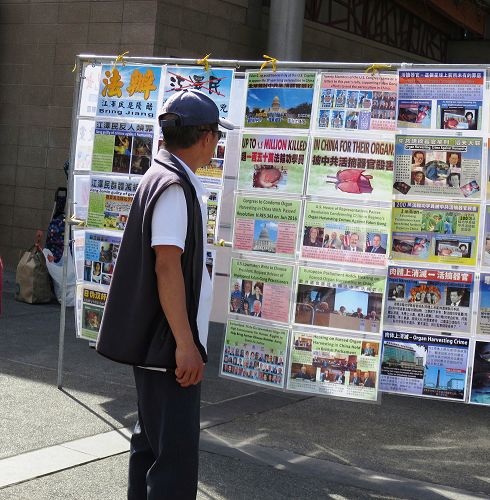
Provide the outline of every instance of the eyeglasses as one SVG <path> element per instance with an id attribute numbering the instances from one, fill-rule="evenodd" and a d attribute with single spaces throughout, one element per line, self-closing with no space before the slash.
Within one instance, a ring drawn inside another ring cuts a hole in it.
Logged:
<path id="1" fill-rule="evenodd" d="M 199 131 L 204 132 L 212 132 L 212 133 L 217 135 L 219 141 L 222 138 L 223 134 L 223 133 L 220 129 L 216 130 L 209 128 L 201 128 L 203 129 L 199 129 Z"/>

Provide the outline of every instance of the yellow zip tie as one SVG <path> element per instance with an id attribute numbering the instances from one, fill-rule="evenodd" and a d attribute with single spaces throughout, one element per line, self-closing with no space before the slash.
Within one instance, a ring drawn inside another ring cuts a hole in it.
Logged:
<path id="1" fill-rule="evenodd" d="M 124 56 L 130 52 L 128 51 L 125 52 L 117 56 L 114 62 L 113 66 L 115 69 L 116 64 L 119 62 L 123 65 L 121 66 L 125 66 Z"/>
<path id="2" fill-rule="evenodd" d="M 392 68 L 391 64 L 375 63 L 374 63 L 365 70 L 366 73 L 371 72 L 372 72 L 373 75 L 377 74 L 381 69 L 390 69 Z"/>
<path id="3" fill-rule="evenodd" d="M 267 60 L 263 62 L 259 70 L 259 73 L 261 73 L 264 68 L 269 64 L 271 64 L 273 72 L 276 72 L 276 64 L 278 61 L 277 59 L 264 54 L 263 57 Z"/>
<path id="4" fill-rule="evenodd" d="M 209 58 L 211 54 L 207 54 L 206 56 L 201 59 L 196 60 L 196 64 L 201 65 L 203 65 L 206 72 L 208 72 L 210 67 L 210 65 L 208 61 L 208 57 Z"/>
<path id="5" fill-rule="evenodd" d="M 76 71 L 77 65 L 75 62 L 73 69 L 72 68 L 72 73 L 74 73 Z"/>
<path id="6" fill-rule="evenodd" d="M 86 221 L 84 220 L 78 219 L 74 217 L 76 216 L 72 216 L 70 219 L 70 224 L 75 225 L 79 227 L 83 227 L 86 226 Z"/>

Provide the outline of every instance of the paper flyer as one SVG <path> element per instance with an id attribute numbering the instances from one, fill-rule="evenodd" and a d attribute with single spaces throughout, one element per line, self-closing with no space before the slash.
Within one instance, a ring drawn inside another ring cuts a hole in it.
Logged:
<path id="1" fill-rule="evenodd" d="M 481 263 L 483 267 L 490 267 L 490 205 L 485 205 L 485 213 L 484 232 L 484 236 L 483 253 Z"/>
<path id="2" fill-rule="evenodd" d="M 289 371 L 287 385 L 288 390 L 342 398 L 374 401 L 378 399 L 380 348 L 379 340 L 360 339 L 352 337 L 338 336 L 293 331 L 291 346 Z"/>
<path id="3" fill-rule="evenodd" d="M 218 236 L 219 222 L 219 217 L 221 205 L 221 197 L 222 193 L 221 190 L 212 189 L 208 191 L 210 192 L 207 202 L 207 221 L 206 232 L 207 244 L 213 245 L 215 241 L 217 241 Z"/>
<path id="4" fill-rule="evenodd" d="M 300 266 L 296 294 L 296 304 L 293 319 L 295 323 L 339 330 L 347 330 L 374 333 L 379 333 L 383 306 L 383 296 L 385 288 L 386 279 L 385 275 L 378 275 L 323 268 L 305 267 Z"/>
<path id="5" fill-rule="evenodd" d="M 309 172 L 307 188 L 307 195 L 327 197 L 341 197 L 342 199 L 391 201 L 392 197 L 393 172 L 394 166 L 394 140 L 382 139 L 371 139 L 364 137 L 349 138 L 351 137 L 313 136 L 309 164 Z"/>
<path id="6" fill-rule="evenodd" d="M 83 278 L 84 282 L 105 285 L 110 285 L 120 245 L 122 238 L 122 234 L 111 232 L 110 234 L 96 231 L 85 230 L 84 269 Z"/>
<path id="7" fill-rule="evenodd" d="M 490 335 L 490 274 L 486 273 L 480 273 L 480 286 L 479 303 L 478 314 L 477 335 Z"/>
<path id="8" fill-rule="evenodd" d="M 206 249 L 206 268 L 209 274 L 211 281 L 212 285 L 214 285 L 215 271 L 216 254 L 216 250 L 212 250 Z"/>
<path id="9" fill-rule="evenodd" d="M 188 90 L 197 90 L 202 92 L 213 100 L 219 109 L 220 118 L 227 119 L 230 105 L 231 86 L 233 82 L 234 74 L 234 69 L 218 68 L 210 68 L 208 72 L 202 67 L 195 67 L 167 66 L 164 84 L 164 88 L 163 103 L 175 93 Z"/>
<path id="10" fill-rule="evenodd" d="M 97 339 L 101 324 L 104 309 L 107 298 L 107 290 L 102 289 L 96 285 L 84 284 L 79 284 L 77 287 L 77 324 L 78 328 L 77 337 L 93 341 Z"/>
<path id="11" fill-rule="evenodd" d="M 296 72 L 279 71 L 275 72 L 247 72 L 247 88 L 244 127 L 309 129 L 311 116 L 316 72 Z"/>
<path id="12" fill-rule="evenodd" d="M 96 121 L 91 167 L 92 171 L 136 175 L 143 175 L 151 165 L 154 136 L 154 125 L 148 124 Z"/>
<path id="13" fill-rule="evenodd" d="M 108 117 L 140 121 L 153 121 L 158 117 L 159 111 L 158 97 L 162 70 L 162 66 L 110 65 L 102 65 L 102 72 L 97 103 L 96 117 Z"/>
<path id="14" fill-rule="evenodd" d="M 239 379 L 271 387 L 284 388 L 284 381 L 285 363 L 288 340 L 288 332 L 287 328 L 267 327 L 239 321 L 228 320 L 223 349 L 221 375 Z"/>
<path id="15" fill-rule="evenodd" d="M 74 227 L 73 230 L 73 256 L 75 269 L 76 281 L 78 282 L 83 281 L 84 277 L 84 268 L 85 246 L 85 232 L 83 229 Z"/>
<path id="16" fill-rule="evenodd" d="M 124 230 L 128 218 L 131 205 L 133 199 L 139 182 L 138 178 L 129 179 L 122 176 L 104 176 L 90 175 L 90 189 L 87 220 L 87 227 Z"/>
<path id="17" fill-rule="evenodd" d="M 92 120 L 81 120 L 78 119 L 75 158 L 74 171 L 89 171 L 91 167 L 95 132 L 95 122 Z"/>
<path id="18" fill-rule="evenodd" d="M 452 71 L 430 70 L 407 70 L 401 69 L 398 74 L 399 78 L 398 93 L 398 128 L 443 129 L 455 131 L 481 130 L 482 116 L 482 105 L 485 80 L 485 70 Z"/>
<path id="19" fill-rule="evenodd" d="M 81 85 L 81 90 L 79 110 L 79 115 L 91 117 L 95 116 L 97 111 L 97 105 L 100 81 L 101 76 L 102 66 L 97 64 L 86 64 L 83 69 L 83 77 Z"/>
<path id="20" fill-rule="evenodd" d="M 476 265 L 480 206 L 476 204 L 418 201 L 394 201 L 392 215 L 392 251 L 391 258 L 395 260 L 401 260 L 468 265 Z"/>
<path id="21" fill-rule="evenodd" d="M 384 331 L 380 383 L 380 390 L 388 392 L 459 401 L 464 401 L 466 396 L 466 389 L 468 358 L 470 341 L 466 338 L 453 337 L 415 333 Z"/>
<path id="22" fill-rule="evenodd" d="M 473 364 L 473 370 L 471 382 L 471 391 L 469 401 L 469 403 L 490 406 L 490 342 L 476 340 L 475 345 Z"/>
<path id="23" fill-rule="evenodd" d="M 316 126 L 323 129 L 370 130 L 396 130 L 396 122 L 397 74 L 345 73 L 321 73 L 320 88 Z"/>
<path id="24" fill-rule="evenodd" d="M 411 328 L 434 329 L 440 331 L 453 331 L 470 333 L 472 312 L 474 277 L 474 272 L 407 267 L 398 267 L 390 266 L 388 270 L 388 291 L 385 306 L 384 325 L 399 325 Z"/>
<path id="25" fill-rule="evenodd" d="M 289 319 L 290 300 L 294 266 L 254 261 L 240 260 L 233 258 L 231 264 L 230 282 L 229 311 L 233 313 L 286 323 Z"/>
<path id="26" fill-rule="evenodd" d="M 219 140 L 212 158 L 209 164 L 203 167 L 197 168 L 196 174 L 204 184 L 210 185 L 214 187 L 222 187 L 224 179 L 224 167 L 226 144 L 226 132 L 223 132 L 223 136 Z"/>
<path id="27" fill-rule="evenodd" d="M 87 217 L 88 208 L 90 191 L 90 175 L 74 175 L 73 194 L 73 214 L 76 219 L 82 220 L 86 221 Z"/>
<path id="28" fill-rule="evenodd" d="M 407 136 L 397 135 L 396 139 L 395 156 L 395 167 L 393 192 L 398 195 L 426 195 L 431 197 L 456 198 L 479 198 L 481 187 L 482 154 L 483 142 L 481 138 L 434 136 Z"/>
<path id="29" fill-rule="evenodd" d="M 322 203 L 314 201 L 306 201 L 301 250 L 301 258 L 311 260 L 336 261 L 374 266 L 385 266 L 387 261 L 387 250 L 390 239 L 391 215 L 391 210 L 367 206 L 350 206 L 331 203 Z"/>
<path id="30" fill-rule="evenodd" d="M 243 134 L 238 176 L 238 190 L 259 191 L 261 196 L 278 193 L 301 195 L 303 191 L 303 187 L 306 164 L 306 159 L 308 143 L 308 137 L 305 135 L 247 134 Z"/>
<path id="31" fill-rule="evenodd" d="M 235 250 L 274 254 L 279 257 L 289 257 L 294 258 L 296 247 L 296 243 L 301 205 L 301 201 L 297 200 L 270 198 L 263 198 L 237 195 L 236 199 L 233 244 Z"/>

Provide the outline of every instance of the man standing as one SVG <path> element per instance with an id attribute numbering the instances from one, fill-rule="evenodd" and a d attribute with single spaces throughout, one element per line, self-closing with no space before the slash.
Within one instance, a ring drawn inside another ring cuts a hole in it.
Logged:
<path id="1" fill-rule="evenodd" d="M 206 211 L 207 192 L 195 174 L 196 169 L 209 163 L 221 135 L 218 124 L 232 130 L 233 124 L 219 119 L 219 111 L 214 102 L 202 92 L 193 90 L 174 94 L 165 104 L 159 119 L 163 132 L 165 149 L 160 150 L 151 167 L 141 180 L 133 202 L 119 252 L 97 344 L 97 351 L 112 360 L 133 365 L 138 401 L 138 420 L 131 441 L 129 465 L 128 499 L 194 499 L 197 492 L 199 438 L 200 386 L 207 357 L 206 350 L 208 324 L 212 298 L 211 282 L 205 265 Z"/>

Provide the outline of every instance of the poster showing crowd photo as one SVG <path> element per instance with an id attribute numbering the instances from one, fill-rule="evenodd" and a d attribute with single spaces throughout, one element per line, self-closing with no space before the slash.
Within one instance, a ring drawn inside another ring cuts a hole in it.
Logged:
<path id="1" fill-rule="evenodd" d="M 289 319 L 289 314 L 291 299 L 291 292 L 293 276 L 293 266 L 255 261 L 241 260 L 233 258 L 231 264 L 229 306 L 229 312 L 246 316 L 287 323 Z"/>
<path id="2" fill-rule="evenodd" d="M 359 130 L 395 130 L 396 122 L 397 76 L 393 74 L 339 73 L 322 73 L 320 79 L 320 88 L 318 106 L 318 115 L 315 121 L 316 126 L 321 129 L 346 129 L 350 131 Z"/>
<path id="3" fill-rule="evenodd" d="M 307 267 L 299 266 L 298 281 L 296 293 L 296 302 L 293 321 L 297 324 L 308 325 L 325 328 L 378 333 L 380 329 L 380 321 L 383 309 L 383 296 L 386 280 L 385 275 L 369 274 L 322 268 Z"/>
<path id="4" fill-rule="evenodd" d="M 384 325 L 400 325 L 415 329 L 419 328 L 470 333 L 471 325 L 474 279 L 474 272 L 407 267 L 397 267 L 391 266 L 388 270 L 388 290 L 384 313 Z"/>
<path id="5" fill-rule="evenodd" d="M 477 252 L 480 206 L 475 204 L 411 201 L 394 201 L 392 215 L 392 249 L 391 258 L 395 260 L 401 260 L 468 265 L 475 265 Z"/>
<path id="6" fill-rule="evenodd" d="M 222 355 L 221 375 L 276 388 L 284 388 L 285 372 L 285 364 L 289 333 L 288 328 L 266 327 L 240 321 L 228 320 Z"/>
<path id="7" fill-rule="evenodd" d="M 464 401 L 466 397 L 467 368 L 468 364 L 470 339 L 464 338 L 394 331 L 384 331 L 380 381 L 380 390 L 387 392 L 458 401 Z"/>
<path id="8" fill-rule="evenodd" d="M 242 143 L 237 186 L 239 190 L 243 190 L 260 192 L 261 197 L 276 193 L 296 195 L 302 195 L 303 189 L 308 143 L 308 137 L 304 135 L 255 134 L 245 133 L 242 137 Z"/>
<path id="9" fill-rule="evenodd" d="M 416 70 L 408 71 L 403 69 L 398 72 L 399 79 L 398 90 L 398 128 L 443 129 L 457 131 L 481 130 L 482 106 L 485 81 L 485 71 L 472 70 L 464 71 Z"/>
<path id="10" fill-rule="evenodd" d="M 288 390 L 349 399 L 376 401 L 378 397 L 378 383 L 380 352 L 380 340 L 363 339 L 306 332 L 293 331 L 290 350 L 290 360 L 287 386 Z"/>
<path id="11" fill-rule="evenodd" d="M 92 341 L 98 340 L 97 339 L 100 328 L 104 309 L 107 298 L 107 290 L 99 286 L 90 284 L 79 284 L 77 287 L 77 336 L 80 338 Z"/>
<path id="12" fill-rule="evenodd" d="M 96 124 L 91 167 L 92 171 L 117 173 L 121 174 L 142 175 L 147 171 L 151 164 L 154 139 L 154 126 L 150 124 L 122 123 L 116 122 L 97 121 Z"/>
<path id="13" fill-rule="evenodd" d="M 207 244 L 212 245 L 217 240 L 218 236 L 219 223 L 219 219 L 221 204 L 221 196 L 222 192 L 221 190 L 211 189 L 209 192 L 209 196 L 207 202 L 207 224 L 206 228 L 207 234 Z"/>
<path id="14" fill-rule="evenodd" d="M 244 127 L 309 129 L 311 116 L 316 72 L 294 72 L 278 71 L 276 72 L 247 72 L 247 81 L 246 106 L 245 112 Z"/>
<path id="15" fill-rule="evenodd" d="M 88 206 L 87 223 L 88 227 L 123 230 L 125 228 L 131 205 L 139 182 L 139 178 L 130 179 L 122 176 L 104 176 L 90 175 L 89 202 Z"/>
<path id="16" fill-rule="evenodd" d="M 478 315 L 477 334 L 482 335 L 490 335 L 490 274 L 486 273 L 480 273 L 480 287 L 479 302 Z"/>
<path id="17" fill-rule="evenodd" d="M 114 118 L 148 122 L 154 121 L 157 117 L 159 112 L 159 99 L 160 83 L 162 72 L 162 66 L 137 65 L 103 65 L 97 104 L 96 117 Z"/>
<path id="18" fill-rule="evenodd" d="M 219 140 L 211 160 L 206 166 L 197 168 L 196 174 L 204 184 L 218 187 L 222 187 L 224 179 L 224 167 L 226 144 L 226 133 L 222 131 L 222 135 Z"/>
<path id="19" fill-rule="evenodd" d="M 310 260 L 333 261 L 385 267 L 387 260 L 387 252 L 391 221 L 391 210 L 363 205 L 364 206 L 351 206 L 311 201 L 307 201 L 303 223 L 303 236 L 301 250 L 301 258 Z"/>
<path id="20" fill-rule="evenodd" d="M 471 389 L 469 402 L 475 404 L 490 406 L 490 342 L 477 340 L 475 344 L 473 363 L 473 369 L 471 383 Z"/>
<path id="21" fill-rule="evenodd" d="M 434 136 L 396 136 L 395 159 L 395 169 L 393 190 L 396 195 L 425 195 L 433 197 L 454 198 L 480 198 L 482 159 L 482 150 L 483 140 L 479 138 L 470 138 Z"/>
<path id="22" fill-rule="evenodd" d="M 394 160 L 394 142 L 389 139 L 379 139 L 375 140 L 364 137 L 348 138 L 350 137 L 313 136 L 309 165 L 309 171 L 307 187 L 307 194 L 312 196 L 335 197 L 352 200 L 370 200 L 391 201 L 392 195 Z"/>
<path id="23" fill-rule="evenodd" d="M 233 237 L 233 248 L 236 250 L 254 252 L 266 254 L 273 254 L 278 257 L 287 257 L 294 258 L 295 253 L 301 204 L 300 200 L 252 197 L 240 195 L 236 197 L 234 230 Z"/>
<path id="24" fill-rule="evenodd" d="M 84 282 L 93 283 L 104 285 L 110 285 L 122 237 L 119 233 L 86 230 L 84 233 L 84 248 L 83 271 L 83 278 Z"/>
<path id="25" fill-rule="evenodd" d="M 229 111 L 231 92 L 234 75 L 234 69 L 220 68 L 211 68 L 207 71 L 204 67 L 167 66 L 164 83 L 163 102 L 170 98 L 174 93 L 190 90 L 197 90 L 202 92 L 213 100 L 219 109 L 220 118 L 227 119 Z"/>

